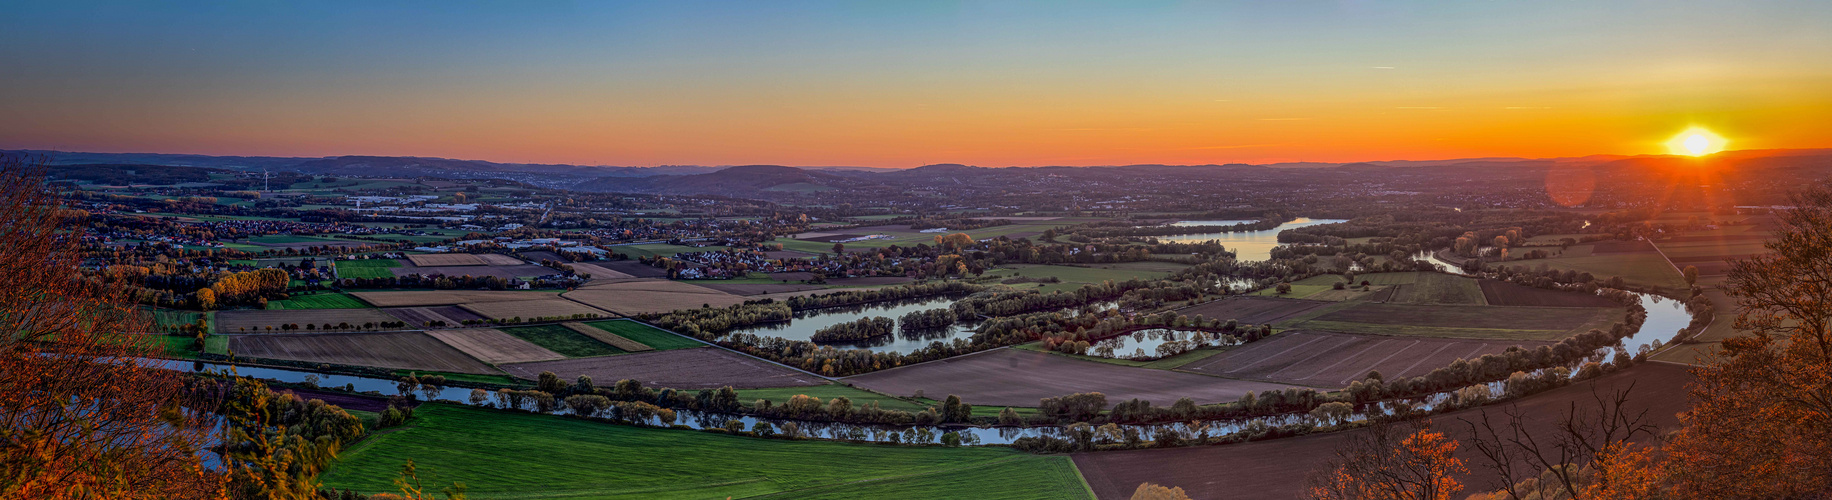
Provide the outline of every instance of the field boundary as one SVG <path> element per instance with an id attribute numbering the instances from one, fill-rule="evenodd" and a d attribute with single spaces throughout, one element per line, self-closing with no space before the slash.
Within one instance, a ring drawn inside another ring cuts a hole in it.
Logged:
<path id="1" fill-rule="evenodd" d="M 561 323 L 560 325 L 625 351 L 632 352 L 643 352 L 656 350 L 652 347 L 629 339 L 608 331 L 574 321 Z"/>
<path id="2" fill-rule="evenodd" d="M 695 337 L 681 334 L 672 330 L 666 329 L 634 317 L 626 317 L 626 319 L 705 344 L 711 347 L 731 352 L 749 358 L 754 359 L 791 370 L 832 382 L 836 382 L 841 379 L 826 376 L 760 357 L 752 355 Z"/>

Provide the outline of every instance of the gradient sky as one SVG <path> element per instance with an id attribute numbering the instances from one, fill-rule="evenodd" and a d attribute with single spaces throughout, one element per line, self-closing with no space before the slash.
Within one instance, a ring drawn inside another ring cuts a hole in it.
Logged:
<path id="1" fill-rule="evenodd" d="M 1703 126 L 1729 138 L 1731 149 L 1832 147 L 1832 1 L 1637 1 L 889 2 L 413 2 L 363 1 L 113 2 L 0 0 L 0 148 L 286 156 L 413 155 L 501 161 L 618 165 L 763 164 L 907 167 L 950 161 L 985 166 L 1372 160 L 1664 153 L 1663 142 L 1690 126 Z"/>

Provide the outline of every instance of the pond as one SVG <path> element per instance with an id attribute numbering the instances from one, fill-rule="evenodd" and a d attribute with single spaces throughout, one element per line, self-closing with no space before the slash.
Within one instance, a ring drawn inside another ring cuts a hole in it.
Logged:
<path id="1" fill-rule="evenodd" d="M 1139 330 L 1099 341 L 1091 344 L 1088 355 L 1113 359 L 1150 360 L 1179 354 L 1200 346 L 1215 346 L 1220 335 L 1196 331 L 1187 331 L 1159 328 Z M 1160 350 L 1169 345 L 1169 350 Z"/>
<path id="2" fill-rule="evenodd" d="M 934 297 L 849 306 L 797 311 L 791 321 L 766 324 L 734 330 L 732 332 L 805 341 L 810 340 L 815 332 L 823 328 L 872 316 L 881 316 L 900 321 L 895 333 L 859 342 L 826 343 L 835 347 L 866 349 L 876 352 L 910 352 L 927 347 L 933 342 L 949 342 L 956 338 L 965 339 L 973 334 L 972 328 L 978 323 L 957 323 L 948 327 L 914 332 L 901 331 L 900 317 L 912 312 L 949 307 L 958 297 L 939 296 Z"/>
<path id="3" fill-rule="evenodd" d="M 1174 242 L 1199 242 L 1216 240 L 1236 254 L 1237 259 L 1243 261 L 1268 261 L 1272 249 L 1281 245 L 1277 240 L 1277 235 L 1284 230 L 1317 225 L 1345 222 L 1347 220 L 1298 218 L 1271 229 L 1258 231 L 1194 234 L 1163 236 L 1156 237 L 1161 241 Z M 1218 220 L 1214 221 L 1183 221 L 1171 224 L 1175 226 L 1204 226 L 1229 225 L 1253 221 L 1239 221 Z"/>

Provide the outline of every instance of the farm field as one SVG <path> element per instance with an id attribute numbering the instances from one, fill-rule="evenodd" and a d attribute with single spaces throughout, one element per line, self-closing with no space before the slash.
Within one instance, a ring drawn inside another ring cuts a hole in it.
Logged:
<path id="1" fill-rule="evenodd" d="M 400 263 L 393 259 L 368 259 L 366 260 L 341 260 L 335 261 L 337 276 L 341 278 L 387 278 L 395 276 L 389 269 L 400 267 Z"/>
<path id="2" fill-rule="evenodd" d="M 1042 398 L 1089 392 L 1102 392 L 1111 403 L 1136 398 L 1150 401 L 1155 405 L 1169 405 L 1184 397 L 1191 397 L 1199 404 L 1231 402 L 1250 391 L 1281 390 L 1290 386 L 1284 385 L 1083 361 L 1041 352 L 1012 349 L 998 349 L 990 351 L 849 377 L 843 380 L 858 387 L 893 395 L 913 395 L 918 391 L 931 398 L 953 394 L 972 404 L 981 405 L 1035 407 Z"/>
<path id="3" fill-rule="evenodd" d="M 1574 251 L 1590 247 L 1591 245 L 1575 246 L 1563 256 L 1527 261 L 1532 267 L 1543 263 L 1554 269 L 1587 272 L 1601 279 L 1620 276 L 1630 284 L 1657 287 L 1672 290 L 1687 288 L 1677 269 L 1657 252 L 1651 251 L 1641 252 L 1600 254 L 1573 256 Z"/>
<path id="4" fill-rule="evenodd" d="M 396 491 L 390 480 L 402 462 L 413 458 L 430 484 L 466 483 L 469 498 L 484 500 L 503 498 L 749 498 L 767 496 L 802 498 L 1037 498 L 1091 498 L 1068 457 L 1031 455 L 1007 449 L 911 447 L 749 438 L 693 431 L 631 427 L 559 417 L 439 404 L 423 406 L 404 429 L 373 437 L 347 450 L 323 478 L 327 486 L 369 493 Z M 505 456 L 518 457 L 513 462 L 496 459 Z"/>
<path id="5" fill-rule="evenodd" d="M 623 279 L 635 277 L 629 274 L 593 263 L 583 262 L 573 262 L 568 264 L 573 268 L 575 273 L 586 275 L 595 280 L 602 279 Z"/>
<path id="6" fill-rule="evenodd" d="M 268 301 L 267 310 L 327 309 L 354 309 L 372 307 L 344 293 L 317 293 L 315 294 L 293 294 L 290 299 Z"/>
<path id="7" fill-rule="evenodd" d="M 151 318 L 152 325 L 156 331 L 163 333 L 168 329 L 193 324 L 201 317 L 205 317 L 208 324 L 214 327 L 214 313 L 209 312 L 187 311 L 158 308 L 145 309 Z"/>
<path id="8" fill-rule="evenodd" d="M 1502 353 L 1515 344 L 1533 348 L 1549 342 L 1476 340 L 1371 336 L 1305 331 L 1289 331 L 1183 366 L 1181 370 L 1231 377 L 1236 377 L 1333 389 L 1340 389 L 1350 381 L 1363 378 L 1372 370 L 1379 370 L 1384 377 L 1414 377 L 1448 365 L 1456 359 L 1470 359 L 1485 354 Z"/>
<path id="9" fill-rule="evenodd" d="M 1127 499 L 1141 482 L 1149 482 L 1183 488 L 1193 498 L 1234 498 L 1245 490 L 1260 498 L 1299 498 L 1306 486 L 1307 476 L 1333 455 L 1356 430 L 1219 446 L 1204 446 L 1159 450 L 1133 450 L 1074 454 L 1072 458 L 1100 499 Z M 1694 380 L 1687 367 L 1660 363 L 1646 363 L 1590 381 L 1581 382 L 1523 399 L 1514 405 L 1496 405 L 1433 416 L 1437 429 L 1464 443 L 1454 455 L 1468 464 L 1483 463 L 1478 451 L 1469 446 L 1470 430 L 1461 420 L 1480 420 L 1485 412 L 1500 424 L 1506 421 L 1501 409 L 1513 406 L 1528 417 L 1527 427 L 1534 436 L 1552 435 L 1558 416 L 1573 405 L 1593 405 L 1597 393 L 1606 395 L 1632 387 L 1633 393 L 1645 396 L 1634 398 L 1625 409 L 1631 416 L 1645 411 L 1650 423 L 1661 427 L 1660 436 L 1678 426 L 1676 415 L 1689 406 L 1685 397 L 1644 397 L 1650 395 L 1685 394 L 1687 384 Z M 1498 480 L 1490 470 L 1470 466 L 1472 474 L 1464 482 L 1472 488 L 1491 488 Z"/>
<path id="10" fill-rule="evenodd" d="M 485 265 L 482 259 L 476 255 L 464 254 L 442 253 L 444 254 L 422 254 L 408 255 L 407 259 L 416 267 L 455 266 L 478 266 Z"/>
<path id="11" fill-rule="evenodd" d="M 491 329 L 450 329 L 426 331 L 426 334 L 485 363 L 494 364 L 562 359 L 566 356 L 499 330 Z"/>
<path id="12" fill-rule="evenodd" d="M 977 241 L 1004 236 L 1016 239 L 1033 237 L 1048 229 L 1093 220 L 1088 218 L 1021 221 L 1014 220 L 1013 224 L 960 231 L 949 231 L 945 233 L 923 233 L 906 225 L 884 225 L 842 229 L 831 229 L 797 235 L 797 239 L 777 238 L 774 242 L 783 244 L 785 250 L 819 253 L 831 253 L 833 243 L 824 239 L 839 235 L 860 235 L 885 234 L 891 238 L 858 241 L 844 244 L 846 248 L 879 248 L 892 245 L 909 246 L 919 243 L 932 245 L 936 235 L 964 232 Z"/>
<path id="13" fill-rule="evenodd" d="M 1328 285 L 1314 285 L 1292 284 L 1289 293 L 1278 293 L 1276 287 L 1270 287 L 1256 291 L 1251 293 L 1250 296 L 1296 299 L 1301 299 L 1333 289 Z"/>
<path id="14" fill-rule="evenodd" d="M 1749 334 L 1735 328 L 1735 300 L 1729 297 L 1716 287 L 1707 287 L 1703 294 L 1714 304 L 1717 315 L 1707 327 L 1695 337 L 1698 343 L 1674 345 L 1655 354 L 1652 359 L 1677 363 L 1696 364 L 1715 357 L 1719 348 L 1719 342 L 1726 338 Z"/>
<path id="15" fill-rule="evenodd" d="M 603 283 L 593 283 L 562 295 L 566 298 L 619 314 L 631 316 L 647 313 L 658 313 L 681 309 L 698 308 L 705 304 L 714 307 L 724 307 L 745 302 L 744 297 L 686 283 L 663 280 L 634 280 Z"/>
<path id="16" fill-rule="evenodd" d="M 164 356 L 176 358 L 195 359 L 200 353 L 196 349 L 194 337 L 156 334 L 147 334 L 153 338 L 152 342 L 159 346 Z M 213 335 L 205 338 L 205 352 L 217 354 L 227 354 L 228 336 Z"/>
<path id="17" fill-rule="evenodd" d="M 715 347 L 702 347 L 620 355 L 501 365 L 504 370 L 518 377 L 534 381 L 542 371 L 550 371 L 567 380 L 586 374 L 599 383 L 607 385 L 621 379 L 631 379 L 643 382 L 645 386 L 685 389 L 717 388 L 729 385 L 738 388 L 805 386 L 825 384 L 825 379 Z"/>
<path id="18" fill-rule="evenodd" d="M 492 374 L 498 372 L 486 364 L 430 336 L 417 332 L 386 332 L 382 333 L 240 335 L 230 337 L 229 348 L 238 356 L 291 360 L 321 363 L 479 374 Z"/>
<path id="19" fill-rule="evenodd" d="M 1284 328 L 1331 331 L 1331 332 L 1511 340 L 1556 340 L 1594 328 L 1607 330 L 1612 323 L 1621 321 L 1625 311 L 1621 308 L 1565 308 L 1432 305 L 1362 302 L 1307 318 L 1300 318 L 1280 324 Z"/>
<path id="20" fill-rule="evenodd" d="M 592 265 L 638 278 L 664 278 L 668 275 L 665 270 L 633 260 L 624 260 L 620 261 L 595 261 Z M 622 279 L 620 278 L 607 278 L 611 279 Z"/>
<path id="21" fill-rule="evenodd" d="M 797 395 L 806 395 L 819 398 L 825 403 L 836 397 L 847 397 L 856 408 L 869 402 L 877 402 L 881 408 L 917 412 L 934 405 L 921 404 L 900 398 L 887 396 L 870 391 L 835 383 L 822 385 L 797 387 L 763 388 L 737 390 L 738 400 L 747 405 L 753 404 L 755 400 L 766 399 L 775 404 L 780 404 Z M 967 400 L 968 405 L 974 403 Z"/>
<path id="22" fill-rule="evenodd" d="M 705 346 L 702 342 L 632 320 L 624 319 L 604 321 L 586 322 L 585 325 L 603 330 L 642 344 L 656 350 L 667 350 L 693 348 Z"/>
<path id="23" fill-rule="evenodd" d="M 318 236 L 298 235 L 266 235 L 264 236 L 256 236 L 243 240 L 256 244 L 271 246 L 302 245 L 321 245 L 339 243 L 352 244 L 356 245 L 369 244 L 369 242 L 346 240 Z"/>
<path id="24" fill-rule="evenodd" d="M 498 277 L 507 279 L 512 278 L 540 276 L 556 274 L 555 270 L 543 266 L 522 264 L 518 265 L 445 266 L 431 267 L 407 266 L 387 269 L 395 276 L 405 276 L 417 274 L 423 276 L 440 275 L 449 276 Z"/>
<path id="25" fill-rule="evenodd" d="M 523 301 L 553 298 L 558 296 L 558 292 L 549 290 L 517 291 L 449 290 L 436 290 L 432 291 L 399 291 L 351 292 L 350 295 L 377 307 L 408 307 L 441 306 L 461 304 L 506 301 Z"/>
<path id="26" fill-rule="evenodd" d="M 608 312 L 596 309 L 574 301 L 556 297 L 536 300 L 487 302 L 468 303 L 457 305 L 461 308 L 483 317 L 493 319 L 564 317 L 569 318 L 579 315 L 583 318 L 612 316 Z"/>
<path id="27" fill-rule="evenodd" d="M 664 243 L 645 243 L 641 244 L 612 246 L 606 249 L 616 253 L 627 255 L 633 260 L 642 257 L 671 256 L 685 252 L 717 251 L 727 249 L 725 246 L 716 246 L 697 247 L 681 245 L 675 245 Z"/>
<path id="28" fill-rule="evenodd" d="M 1620 307 L 1620 305 L 1609 299 L 1593 294 L 1541 289 L 1499 281 L 1486 279 L 1479 282 L 1485 300 L 1489 305 L 1498 306 L 1584 307 Z"/>
<path id="29" fill-rule="evenodd" d="M 1394 291 L 1388 301 L 1417 304 L 1452 304 L 1485 305 L 1486 301 L 1482 291 L 1475 279 L 1449 274 L 1448 273 L 1414 273 L 1413 283 L 1393 283 Z"/>
<path id="30" fill-rule="evenodd" d="M 1360 281 L 1369 281 L 1371 285 L 1378 285 L 1370 290 L 1364 291 L 1358 286 L 1349 287 L 1339 290 L 1334 288 L 1335 283 L 1343 282 L 1340 275 L 1326 274 L 1311 277 L 1292 282 L 1292 292 L 1288 294 L 1277 294 L 1276 286 L 1257 291 L 1253 296 L 1259 296 L 1331 302 L 1350 300 L 1374 294 L 1384 294 L 1389 286 L 1365 279 L 1361 276 L 1356 277 L 1355 284 L 1359 285 Z M 1414 273 L 1395 273 L 1409 276 Z"/>
<path id="31" fill-rule="evenodd" d="M 385 312 L 410 325 L 417 326 L 424 326 L 433 321 L 442 321 L 449 326 L 457 326 L 468 320 L 481 320 L 485 318 L 456 306 L 435 306 L 433 307 L 409 307 L 384 309 Z"/>
<path id="32" fill-rule="evenodd" d="M 578 358 L 622 354 L 627 352 L 561 325 L 541 325 L 534 326 L 507 328 L 500 329 L 504 333 L 570 358 Z"/>
<path id="33" fill-rule="evenodd" d="M 347 323 L 357 328 L 370 323 L 392 322 L 397 319 L 373 308 L 350 309 L 253 310 L 229 310 L 215 312 L 216 321 L 215 325 L 217 333 L 236 333 L 266 331 L 268 326 L 277 332 L 283 324 L 297 324 L 302 328 L 307 324 L 319 325 Z"/>
<path id="34" fill-rule="evenodd" d="M 1769 229 L 1752 225 L 1741 224 L 1722 227 L 1717 230 L 1693 231 L 1655 242 L 1660 250 L 1677 268 L 1692 266 L 1698 269 L 1701 283 L 1713 282 L 1728 272 L 1731 260 L 1741 259 L 1770 252 L 1764 244 L 1771 235 Z"/>
<path id="35" fill-rule="evenodd" d="M 614 333 L 578 322 L 567 322 L 560 325 L 599 342 L 606 344 L 626 352 L 644 352 L 656 350 L 647 345 L 628 339 Z"/>
<path id="36" fill-rule="evenodd" d="M 1177 311 L 1188 316 L 1200 315 L 1205 318 L 1224 320 L 1233 319 L 1242 324 L 1270 324 L 1282 321 L 1331 304 L 1326 302 L 1264 297 L 1242 296 L 1234 296 L 1185 308 Z"/>
<path id="37" fill-rule="evenodd" d="M 730 283 L 735 280 L 703 280 L 693 283 L 695 285 L 735 295 L 743 296 L 780 293 L 822 290 L 827 286 L 797 283 L 746 283 L 742 282 Z"/>

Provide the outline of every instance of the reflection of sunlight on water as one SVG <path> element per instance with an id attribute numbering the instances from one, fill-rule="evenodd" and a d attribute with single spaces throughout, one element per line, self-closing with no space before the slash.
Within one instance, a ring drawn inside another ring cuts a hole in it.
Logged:
<path id="1" fill-rule="evenodd" d="M 1325 224 L 1345 222 L 1347 220 L 1298 218 L 1269 230 L 1256 231 L 1158 236 L 1159 241 L 1192 243 L 1215 240 L 1224 246 L 1235 253 L 1239 261 L 1268 261 L 1272 249 L 1281 245 L 1277 240 L 1278 233 L 1290 229 Z M 1228 225 L 1252 221 L 1181 221 L 1171 225 L 1184 226 Z"/>

